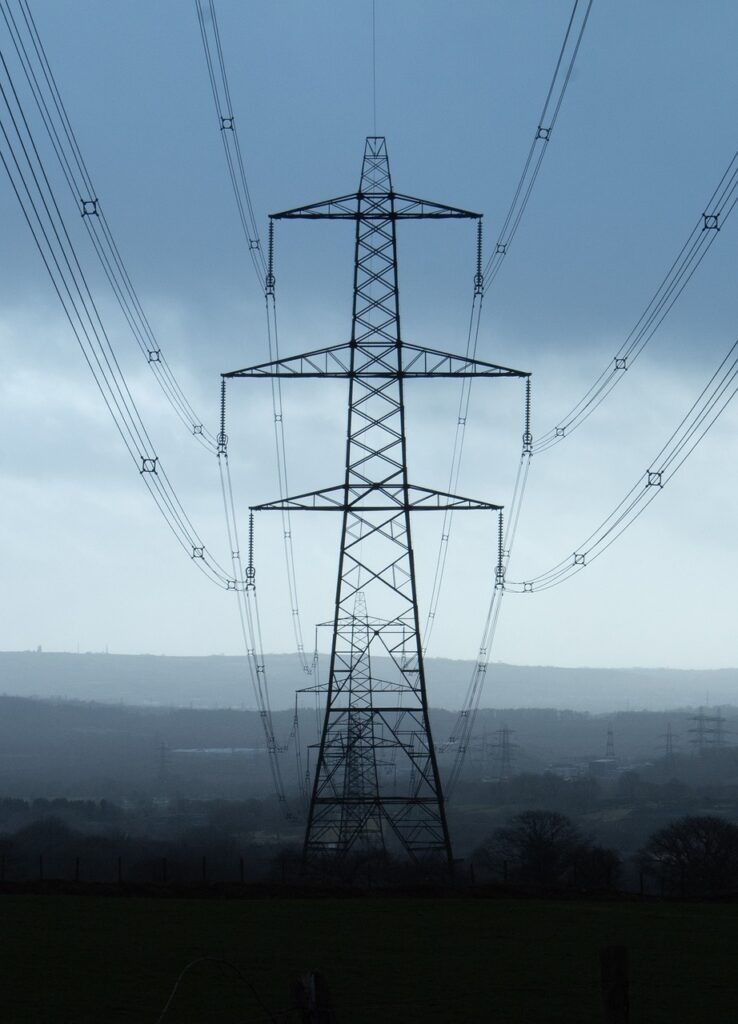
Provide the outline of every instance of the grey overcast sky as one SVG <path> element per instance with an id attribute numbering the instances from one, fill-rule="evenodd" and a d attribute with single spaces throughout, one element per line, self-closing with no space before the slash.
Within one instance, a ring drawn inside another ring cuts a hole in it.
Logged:
<path id="1" fill-rule="evenodd" d="M 545 430 L 579 398 L 621 345 L 684 242 L 736 148 L 738 6 L 731 0 L 595 0 L 576 68 L 519 233 L 485 302 L 479 356 L 534 372 L 533 433 Z M 200 577 L 169 534 L 120 444 L 56 299 L 5 176 L 0 178 L 0 406 L 2 410 L 0 648 L 197 654 L 242 652 L 235 601 Z M 38 27 L 113 232 L 165 354 L 206 423 L 215 428 L 220 372 L 267 358 L 263 305 L 236 220 L 192 2 L 30 0 Z M 571 9 L 570 0 L 376 0 L 377 133 L 386 135 L 396 189 L 484 212 L 486 245 L 494 241 L 528 151 Z M 507 597 L 492 658 L 519 664 L 734 667 L 738 584 L 736 449 L 737 409 L 731 406 L 673 481 L 616 545 L 572 581 L 547 593 Z M 273 5 L 216 0 L 234 106 L 257 217 L 265 229 L 267 213 L 356 189 L 365 135 L 373 133 L 370 0 L 283 0 Z M 581 429 L 548 454 L 536 455 L 509 575 L 525 580 L 569 555 L 642 474 L 738 335 L 738 217 L 728 223 L 637 366 Z M 79 218 L 50 156 L 48 167 L 116 351 L 170 477 L 208 547 L 222 560 L 228 554 L 215 460 L 196 446 L 162 399 L 99 272 Z M 352 237 L 347 225 L 279 224 L 276 264 L 282 351 L 287 354 L 344 340 L 350 329 Z M 432 347 L 463 351 L 474 267 L 474 231 L 469 224 L 402 225 L 400 276 L 405 337 Z M 496 561 L 493 523 L 472 513 L 454 522 L 448 575 L 429 655 L 475 658 Z M 520 447 L 522 392 L 514 383 L 491 381 L 475 386 L 459 492 L 508 503 Z M 333 384 L 296 382 L 284 389 L 291 492 L 340 483 L 346 392 Z M 268 384 L 240 381 L 230 389 L 229 430 L 241 525 L 249 504 L 277 497 Z M 446 488 L 458 393 L 450 383 L 418 382 L 409 388 L 408 423 L 412 476 L 418 483 Z M 339 522 L 293 520 L 300 604 L 306 631 L 332 613 Z M 291 650 L 290 610 L 277 519 L 258 520 L 256 563 L 267 651 Z M 415 532 L 422 601 L 427 601 L 439 528 L 428 516 Z M 0 20 L 0 47 L 13 68 L 9 35 Z"/>

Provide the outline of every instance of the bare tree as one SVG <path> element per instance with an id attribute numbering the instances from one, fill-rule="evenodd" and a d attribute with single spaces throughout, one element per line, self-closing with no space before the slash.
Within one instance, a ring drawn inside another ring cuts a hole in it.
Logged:
<path id="1" fill-rule="evenodd" d="M 542 810 L 530 810 L 515 816 L 507 826 L 496 829 L 477 852 L 476 857 L 478 863 L 489 870 L 499 872 L 502 863 L 508 864 L 510 876 L 522 882 L 543 885 L 556 885 L 565 880 L 571 871 L 575 857 L 583 842 L 581 835 L 572 821 L 566 816 L 557 812 Z"/>
<path id="2" fill-rule="evenodd" d="M 730 889 L 738 885 L 738 826 L 718 816 L 686 816 L 655 832 L 640 853 L 640 860 L 643 870 L 659 878 L 666 889 L 696 894 L 715 893 Z"/>

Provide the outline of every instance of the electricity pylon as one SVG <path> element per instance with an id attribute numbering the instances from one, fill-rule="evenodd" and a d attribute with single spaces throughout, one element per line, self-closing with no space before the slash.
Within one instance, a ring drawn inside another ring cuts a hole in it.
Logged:
<path id="1" fill-rule="evenodd" d="M 517 745 L 511 743 L 512 732 L 505 724 L 496 734 L 496 740 L 492 747 L 497 753 L 498 772 L 497 775 L 498 781 L 504 782 L 510 779 L 512 773 L 513 751 Z"/>
<path id="2" fill-rule="evenodd" d="M 224 378 L 341 378 L 349 381 L 345 472 L 342 484 L 256 506 L 254 510 L 335 511 L 343 515 L 326 705 L 304 845 L 305 858 L 321 854 L 343 855 L 360 844 L 384 846 L 393 839 L 413 857 L 428 855 L 452 856 L 442 791 L 430 727 L 420 629 L 410 513 L 431 510 L 500 510 L 500 506 L 411 484 L 408 479 L 404 390 L 406 380 L 419 378 L 528 377 L 525 373 L 478 360 L 405 343 L 401 338 L 396 231 L 400 220 L 480 219 L 477 213 L 396 193 L 392 186 L 385 139 L 369 136 L 366 143 L 358 192 L 275 214 L 271 219 L 352 220 L 356 223 L 352 331 L 348 342 L 224 374 Z M 379 679 L 372 669 L 372 650 L 390 659 L 389 678 Z M 379 763 L 392 763 L 397 770 L 391 785 L 377 769 Z M 271 258 L 267 288 L 274 286 Z"/>

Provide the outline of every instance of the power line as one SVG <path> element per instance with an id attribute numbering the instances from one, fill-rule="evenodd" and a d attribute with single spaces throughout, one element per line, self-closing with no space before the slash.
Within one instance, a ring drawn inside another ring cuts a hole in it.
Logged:
<path id="1" fill-rule="evenodd" d="M 214 0 L 208 0 L 207 12 L 202 0 L 196 0 L 196 9 L 207 69 L 228 170 L 243 233 L 258 281 L 264 292 L 269 360 L 280 359 L 274 268 L 274 227 L 270 220 L 268 254 L 264 256 L 245 168 L 245 164 L 239 139 Z M 296 648 L 303 672 L 310 675 L 311 665 L 306 655 L 300 611 L 292 522 L 289 510 L 282 510 L 282 534 L 292 629 Z M 289 494 L 284 410 L 281 381 L 271 381 L 272 405 L 277 473 L 281 499 Z"/>
<path id="2" fill-rule="evenodd" d="M 553 428 L 534 442 L 528 432 L 528 456 L 548 450 L 567 436 L 597 408 L 637 359 L 679 297 L 724 225 L 738 200 L 738 151 L 733 156 L 692 231 L 643 313 L 610 364 L 570 413 Z M 659 490 L 651 490 L 654 481 L 667 479 L 664 475 L 669 465 L 685 451 L 676 468 L 685 460 L 723 409 L 723 404 L 713 419 L 708 419 L 715 405 L 707 401 L 701 415 L 698 410 L 682 445 L 677 444 L 666 467 L 653 467 L 646 473 L 644 486 L 633 490 L 602 526 L 603 536 L 595 534 L 571 557 L 547 573 L 520 584 L 505 584 L 510 589 L 522 588 L 525 593 L 558 585 L 604 551 L 642 512 Z M 536 177 L 550 132 L 538 130 L 496 248 L 484 271 L 492 280 L 507 252 L 511 235 L 516 229 Z M 452 735 L 457 747 L 457 759 L 452 770 L 452 786 L 458 778 L 471 734 L 471 728 L 481 694 L 491 638 L 486 632 L 479 650 L 485 654 L 474 670 L 467 697 Z M 558 75 L 576 11 L 575 5 L 554 76 Z M 494 592 L 489 608 L 499 607 L 502 595 Z M 545 112 L 553 94 L 553 81 L 540 122 L 545 124 Z M 540 146 L 537 162 L 532 161 L 536 144 Z M 715 402 L 719 403 L 724 391 L 717 389 Z M 687 444 L 695 434 L 699 438 L 691 448 Z M 573 58 L 564 81 L 567 85 L 573 64 Z M 709 423 L 703 432 L 698 433 L 707 418 Z M 497 622 L 499 611 L 487 622 Z M 582 35 L 577 38 L 574 59 Z M 558 100 L 554 112 L 557 116 L 560 104 Z"/>
<path id="3" fill-rule="evenodd" d="M 6 0 L 0 7 L 18 59 L 76 207 L 79 212 L 99 260 L 134 337 L 151 370 L 174 411 L 197 441 L 213 453 L 216 447 L 214 438 L 197 415 L 178 382 L 157 340 L 118 248 L 74 131 L 27 0 L 19 0 L 19 9 L 26 30 L 14 15 L 10 3 Z"/>
<path id="4" fill-rule="evenodd" d="M 277 754 L 283 751 L 276 743 L 269 700 L 260 623 L 253 575 L 244 574 L 240 556 L 225 431 L 225 395 L 222 404 L 221 432 L 217 439 L 203 432 L 202 439 L 216 446 L 231 550 L 232 577 L 216 562 L 197 533 L 172 486 L 139 413 L 103 323 L 30 128 L 3 54 L 0 59 L 8 85 L 0 81 L 0 92 L 8 117 L 0 117 L 0 129 L 7 149 L 0 148 L 0 156 L 27 223 L 85 359 L 131 458 L 176 540 L 203 573 L 224 589 L 236 591 L 252 687 L 263 724 L 276 795 L 289 817 Z M 95 196 L 84 162 L 54 81 L 52 98 L 67 138 L 64 146 L 11 11 L 1 8 L 30 87 L 72 195 Z M 110 233 L 107 228 L 108 251 L 102 254 L 107 277 L 129 318 L 140 313 L 139 323 L 147 323 Z M 102 220 L 98 199 L 80 199 L 83 221 Z M 52 82 L 50 67 L 42 64 L 47 83 Z M 90 235 L 101 244 L 100 235 Z"/>
<path id="5" fill-rule="evenodd" d="M 482 219 L 477 223 L 477 263 L 467 340 L 467 356 L 476 356 L 484 295 L 499 271 L 526 209 L 567 90 L 589 17 L 592 1 L 575 0 L 572 9 L 535 132 L 533 140 L 493 251 L 483 268 L 482 251 Z M 431 595 L 424 633 L 424 654 L 428 648 L 437 617 L 448 554 L 454 512 L 447 512 L 444 516 L 434 570 Z M 449 490 L 455 490 L 461 468 L 473 379 L 462 381 L 449 475 Z"/>
<path id="6" fill-rule="evenodd" d="M 467 354 L 476 355 L 484 294 L 495 279 L 508 252 L 526 209 L 567 90 L 591 10 L 592 0 L 580 6 L 580 0 L 575 0 L 532 143 L 493 251 L 482 271 L 482 246 L 481 219 L 478 223 L 477 266 L 467 342 Z M 509 512 L 508 524 L 498 557 L 498 565 L 476 660 L 462 706 L 445 748 L 455 747 L 454 761 L 446 786 L 447 799 L 451 798 L 462 771 L 483 689 L 499 618 L 504 590 L 501 584 L 508 566 L 521 511 L 530 468 L 532 441 L 530 414 L 530 377 L 526 383 L 526 416 L 522 452 Z M 436 621 L 448 554 L 453 512 L 446 512 L 442 527 L 425 630 L 425 653 Z M 458 481 L 460 471 L 470 403 L 472 380 L 462 382 L 449 480 Z"/>
<path id="7" fill-rule="evenodd" d="M 738 391 L 738 340 L 733 344 L 692 405 L 649 466 L 614 509 L 578 547 L 573 553 L 545 572 L 518 582 L 505 581 L 504 589 L 522 593 L 531 593 L 549 589 L 560 584 L 585 568 L 606 551 L 640 516 L 671 479 L 701 442 Z"/>
<path id="8" fill-rule="evenodd" d="M 575 406 L 553 427 L 537 438 L 533 445 L 533 453 L 538 454 L 548 450 L 568 436 L 591 415 L 623 378 L 647 345 L 684 290 L 725 224 L 738 200 L 738 150 L 733 155 L 718 185 L 702 208 L 707 212 L 700 214 L 687 239 L 636 323 L 607 366 Z"/>
<path id="9" fill-rule="evenodd" d="M 207 69 L 217 115 L 219 132 L 241 225 L 247 243 L 252 264 L 261 287 L 264 287 L 267 267 L 246 175 L 246 166 L 240 144 L 215 7 L 214 0 L 208 0 L 207 14 L 202 0 L 196 0 L 196 9 Z"/>
<path id="10" fill-rule="evenodd" d="M 484 268 L 484 283 L 486 289 L 492 283 L 509 251 L 528 203 L 567 90 L 591 10 L 593 0 L 575 0 L 555 68 L 527 157 L 511 202 L 494 248 Z"/>

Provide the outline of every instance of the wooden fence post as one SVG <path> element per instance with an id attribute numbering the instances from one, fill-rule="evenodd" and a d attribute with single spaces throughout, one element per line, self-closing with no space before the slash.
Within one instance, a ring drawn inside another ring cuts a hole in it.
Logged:
<path id="1" fill-rule="evenodd" d="M 292 983 L 291 990 L 295 1007 L 298 1012 L 301 1024 L 336 1024 L 336 1019 L 325 978 L 321 972 L 315 971 L 308 971 L 299 977 Z"/>
<path id="2" fill-rule="evenodd" d="M 629 1009 L 628 954 L 626 946 L 609 946 L 601 949 L 600 954 L 601 984 L 604 1020 L 605 1024 L 628 1024 L 630 1018 Z"/>

